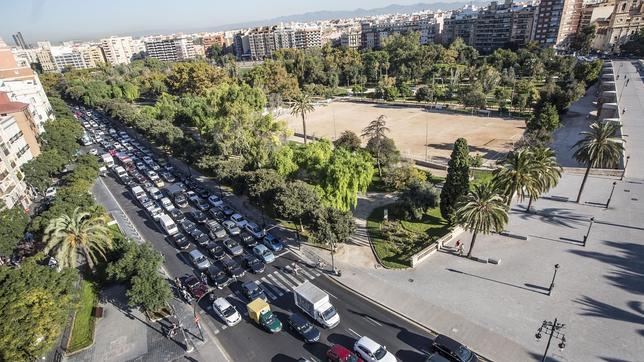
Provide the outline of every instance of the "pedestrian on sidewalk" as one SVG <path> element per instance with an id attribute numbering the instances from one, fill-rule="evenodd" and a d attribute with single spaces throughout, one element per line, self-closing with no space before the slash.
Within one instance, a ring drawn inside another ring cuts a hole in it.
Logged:
<path id="1" fill-rule="evenodd" d="M 464 255 L 463 254 L 463 243 L 459 240 L 457 240 L 456 244 L 457 254 L 460 256 Z"/>
<path id="2" fill-rule="evenodd" d="M 625 107 L 622 111 L 622 116 L 624 113 L 625 115 L 626 109 Z"/>

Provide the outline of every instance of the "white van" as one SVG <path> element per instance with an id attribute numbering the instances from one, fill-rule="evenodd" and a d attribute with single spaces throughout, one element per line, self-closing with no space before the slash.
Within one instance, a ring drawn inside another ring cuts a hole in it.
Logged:
<path id="1" fill-rule="evenodd" d="M 131 188 L 130 191 L 132 195 L 135 199 L 140 201 L 142 198 L 147 196 L 146 192 L 145 192 L 141 186 L 135 186 Z"/>
<path id="2" fill-rule="evenodd" d="M 159 223 L 164 230 L 168 235 L 173 235 L 177 233 L 179 231 L 176 224 L 175 223 L 171 218 L 171 217 L 164 213 L 164 214 L 159 215 L 158 219 Z"/>
<path id="3" fill-rule="evenodd" d="M 112 155 L 108 153 L 106 153 L 101 156 L 102 160 L 106 167 L 110 168 L 114 166 L 114 160 Z"/>
<path id="4" fill-rule="evenodd" d="M 119 178 L 119 179 L 123 180 L 124 177 L 129 175 L 127 173 L 127 172 L 123 167 L 119 166 L 117 166 L 114 170 L 114 171 Z"/>

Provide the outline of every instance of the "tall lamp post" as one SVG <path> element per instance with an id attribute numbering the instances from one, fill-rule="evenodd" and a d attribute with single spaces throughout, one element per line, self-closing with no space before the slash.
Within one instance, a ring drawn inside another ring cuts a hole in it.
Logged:
<path id="1" fill-rule="evenodd" d="M 612 189 L 606 204 L 605 208 L 608 208 L 612 198 L 617 182 L 615 180 L 612 185 Z"/>
<path id="2" fill-rule="evenodd" d="M 189 353 L 193 351 L 194 347 L 191 342 L 191 340 L 189 344 L 188 338 L 185 332 L 185 330 L 181 321 L 177 316 L 175 308 L 169 302 L 168 305 L 172 311 L 172 315 L 174 316 L 178 323 L 179 328 L 181 331 L 183 336 L 186 352 Z"/>
<path id="3" fill-rule="evenodd" d="M 564 349 L 566 345 L 566 341 L 565 334 L 560 331 L 565 328 L 565 324 L 558 322 L 556 317 L 553 322 L 544 320 L 541 325 L 538 329 L 535 335 L 536 339 L 539 340 L 542 338 L 542 332 L 549 336 L 545 351 L 543 357 L 541 361 L 545 362 L 547 357 L 548 351 L 553 338 L 558 339 L 561 341 L 558 345 L 559 349 Z"/>
<path id="4" fill-rule="evenodd" d="M 554 271 L 551 283 L 548 290 L 548 294 L 546 295 L 550 296 L 552 291 L 554 288 L 555 284 L 555 280 L 559 266 L 560 268 L 559 264 L 555 264 L 554 267 Z"/>
<path id="5" fill-rule="evenodd" d="M 622 181 L 625 176 L 626 171 L 630 157 L 631 156 L 628 156 L 627 155 L 626 160 L 623 172 L 620 178 L 620 181 Z"/>

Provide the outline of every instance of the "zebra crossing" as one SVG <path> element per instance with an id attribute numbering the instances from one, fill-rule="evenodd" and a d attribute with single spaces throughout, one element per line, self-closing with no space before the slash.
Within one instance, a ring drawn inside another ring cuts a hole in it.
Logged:
<path id="1" fill-rule="evenodd" d="M 304 266 L 299 266 L 297 274 L 284 272 L 281 268 L 254 281 L 264 292 L 270 301 L 274 301 L 288 293 L 294 288 L 302 284 L 308 280 L 312 280 L 322 275 L 318 270 Z M 247 304 L 246 299 L 239 290 L 235 290 L 225 297 L 238 306 Z M 215 327 L 211 327 L 215 335 L 229 327 L 225 324 L 221 324 Z M 249 317 L 246 308 L 237 308 L 244 318 Z M 292 268 L 297 264 L 291 262 L 290 267 Z"/>

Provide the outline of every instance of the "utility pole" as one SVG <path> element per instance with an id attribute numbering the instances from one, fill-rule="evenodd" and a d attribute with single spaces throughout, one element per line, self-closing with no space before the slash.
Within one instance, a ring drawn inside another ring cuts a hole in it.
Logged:
<path id="1" fill-rule="evenodd" d="M 626 160 L 623 172 L 620 178 L 620 181 L 622 181 L 625 176 L 626 171 L 630 157 L 631 156 L 628 156 L 627 155 Z"/>
<path id="2" fill-rule="evenodd" d="M 544 320 L 542 324 L 538 329 L 535 335 L 536 339 L 539 340 L 542 338 L 542 332 L 549 335 L 548 341 L 544 353 L 543 357 L 541 361 L 545 362 L 547 357 L 548 351 L 553 338 L 561 340 L 561 341 L 558 345 L 560 349 L 564 349 L 566 345 L 565 333 L 559 332 L 565 328 L 565 324 L 558 322 L 556 317 L 553 322 Z"/>
<path id="3" fill-rule="evenodd" d="M 617 182 L 615 180 L 612 185 L 612 189 L 609 197 L 606 204 L 605 208 L 608 208 L 612 198 Z"/>
<path id="4" fill-rule="evenodd" d="M 548 294 L 546 295 L 550 296 L 553 289 L 554 289 L 555 283 L 555 279 L 559 268 L 559 264 L 555 264 L 554 267 L 554 271 L 551 283 L 548 290 Z"/>
<path id="5" fill-rule="evenodd" d="M 586 234 L 583 239 L 583 245 L 585 248 L 587 240 L 593 224 L 594 222 L 594 217 L 591 217 L 590 220 L 589 226 Z"/>

